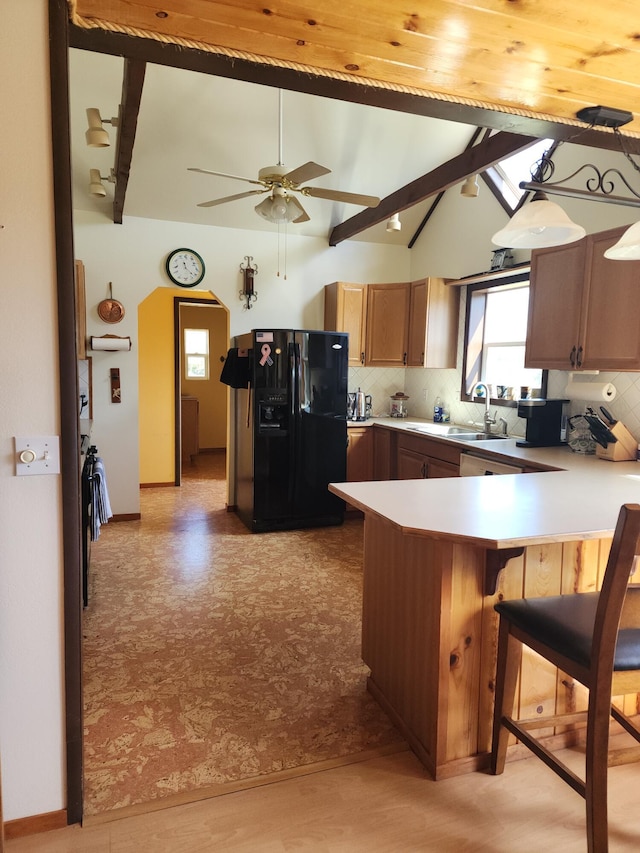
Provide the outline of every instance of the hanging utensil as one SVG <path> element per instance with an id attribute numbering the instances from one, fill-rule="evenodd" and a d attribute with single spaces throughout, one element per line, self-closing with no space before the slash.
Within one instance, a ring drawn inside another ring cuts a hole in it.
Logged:
<path id="1" fill-rule="evenodd" d="M 101 320 L 107 323 L 113 324 L 121 321 L 125 315 L 125 310 L 123 304 L 113 298 L 112 291 L 112 282 L 108 282 L 109 293 L 109 297 L 101 301 L 98 305 L 97 312 Z"/>

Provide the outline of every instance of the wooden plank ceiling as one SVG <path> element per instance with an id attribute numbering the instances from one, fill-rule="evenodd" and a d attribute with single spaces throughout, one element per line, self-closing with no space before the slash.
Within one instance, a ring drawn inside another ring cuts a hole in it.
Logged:
<path id="1" fill-rule="evenodd" d="M 613 0 L 604 6 L 600 0 L 416 0 L 409 6 L 384 0 L 327 0 L 313 4 L 296 0 L 284 0 L 272 5 L 243 0 L 164 0 L 161 7 L 149 0 L 69 0 L 72 19 L 79 27 L 95 27 L 200 48 L 211 51 L 389 89 L 505 113 L 574 124 L 577 110 L 595 103 L 632 111 L 640 99 L 640 21 L 637 14 L 637 0 Z M 640 135 L 640 115 L 623 131 L 630 136 Z"/>

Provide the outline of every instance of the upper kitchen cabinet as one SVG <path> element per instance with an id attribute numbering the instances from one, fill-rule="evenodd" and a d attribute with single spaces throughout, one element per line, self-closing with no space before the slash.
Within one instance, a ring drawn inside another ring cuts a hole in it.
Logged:
<path id="1" fill-rule="evenodd" d="M 588 236 L 573 244 L 532 251 L 529 311 L 525 363 L 527 367 L 576 370 L 640 371 L 640 313 L 631 309 L 637 302 L 640 285 L 640 261 L 617 261 L 604 258 L 604 251 L 615 243 L 624 231 L 623 227 Z"/>
<path id="2" fill-rule="evenodd" d="M 359 366 L 365 364 L 365 348 L 367 313 L 367 285 L 342 282 L 335 282 L 325 286 L 324 323 L 324 329 L 349 333 L 349 366 Z"/>
<path id="3" fill-rule="evenodd" d="M 459 309 L 459 288 L 447 286 L 446 281 L 441 278 L 430 277 L 411 283 L 409 333 L 407 355 L 407 365 L 431 368 L 456 368 Z"/>
<path id="4" fill-rule="evenodd" d="M 385 367 L 406 366 L 407 356 L 411 286 L 409 282 L 402 283 L 370 284 L 367 289 L 367 319 L 366 330 L 365 363 L 370 366 Z"/>

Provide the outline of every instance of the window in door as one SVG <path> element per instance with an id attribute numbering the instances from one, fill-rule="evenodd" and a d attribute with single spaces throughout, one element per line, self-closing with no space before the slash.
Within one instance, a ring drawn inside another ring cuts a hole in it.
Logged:
<path id="1" fill-rule="evenodd" d="M 209 329 L 194 329 L 184 328 L 184 347 L 185 379 L 190 380 L 209 380 Z"/>
<path id="2" fill-rule="evenodd" d="M 515 406 L 522 386 L 528 386 L 534 396 L 545 397 L 548 372 L 537 369 L 525 368 L 524 364 L 529 296 L 528 272 L 514 275 L 510 283 L 479 284 L 468 286 L 461 400 L 472 400 L 476 384 L 482 382 L 489 386 L 492 398 L 496 403 Z"/>

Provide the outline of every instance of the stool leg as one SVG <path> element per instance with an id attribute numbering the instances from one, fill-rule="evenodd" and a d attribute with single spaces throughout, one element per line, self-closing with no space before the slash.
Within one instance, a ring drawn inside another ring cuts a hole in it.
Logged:
<path id="1" fill-rule="evenodd" d="M 511 717 L 513 713 L 516 687 L 522 655 L 522 644 L 511 635 L 509 621 L 501 617 L 499 629 L 495 686 L 495 704 L 494 709 L 491 766 L 491 772 L 496 775 L 501 774 L 504 770 L 509 736 L 509 732 L 502 724 L 502 717 Z"/>
<path id="2" fill-rule="evenodd" d="M 589 692 L 589 700 L 585 762 L 585 790 L 588 853 L 608 853 L 608 827 L 607 804 L 609 732 L 611 704 L 611 692 L 604 689 L 598 689 L 594 686 Z"/>

